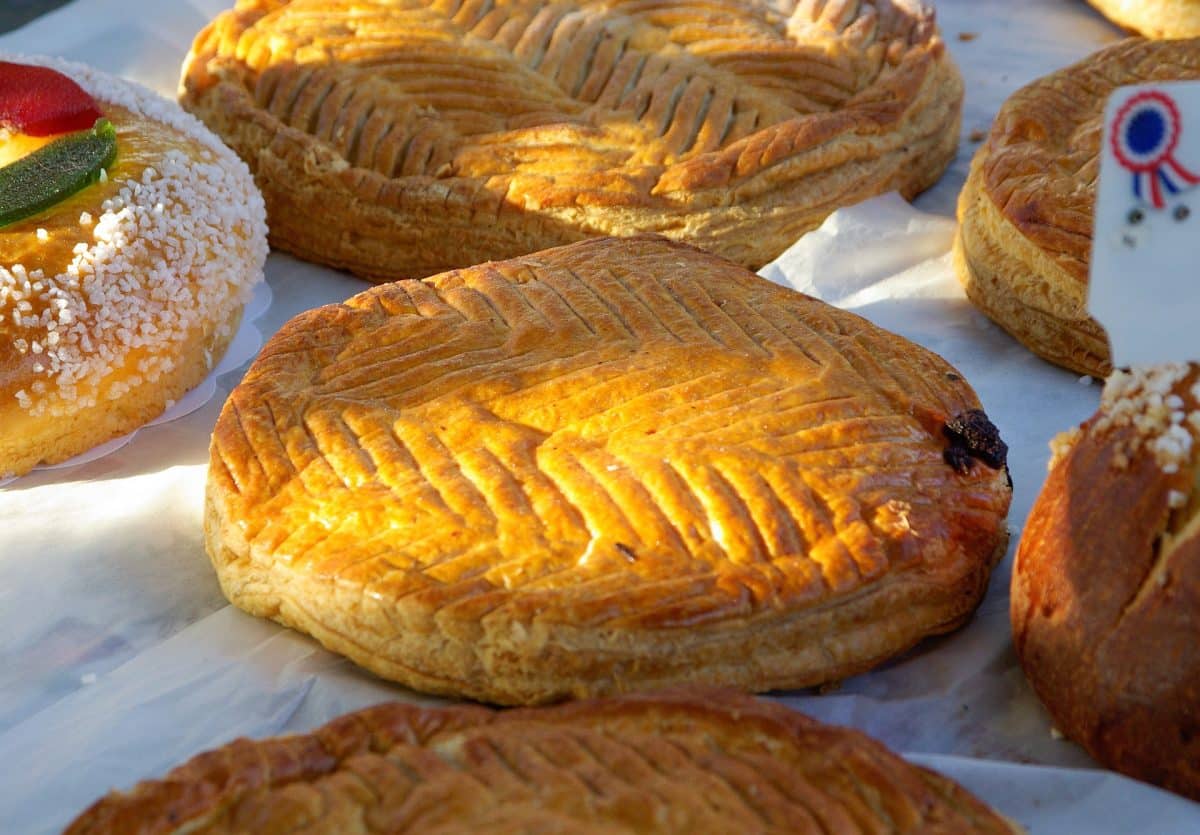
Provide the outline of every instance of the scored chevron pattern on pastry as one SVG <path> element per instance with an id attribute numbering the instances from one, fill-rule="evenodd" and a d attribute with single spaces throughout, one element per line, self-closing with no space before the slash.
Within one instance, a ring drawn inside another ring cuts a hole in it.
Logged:
<path id="1" fill-rule="evenodd" d="M 245 0 L 199 35 L 185 71 L 183 103 L 209 121 L 254 167 L 274 211 L 287 223 L 299 197 L 274 182 L 274 166 L 347 190 L 357 199 L 397 211 L 397 223 L 439 221 L 425 203 L 453 204 L 478 220 L 518 212 L 532 241 L 519 247 L 490 239 L 486 227 L 455 242 L 460 265 L 519 254 L 592 234 L 655 231 L 706 241 L 718 252 L 733 245 L 725 226 L 747 231 L 746 218 L 724 217 L 732 204 L 760 204 L 774 251 L 763 255 L 762 230 L 737 244 L 762 264 L 835 207 L 896 187 L 910 194 L 928 186 L 953 154 L 961 86 L 934 27 L 932 12 L 919 2 L 827 0 L 775 5 L 759 2 L 396 2 L 392 0 Z M 373 262 L 367 274 L 416 277 L 431 268 L 438 242 L 406 242 L 391 265 Z M 314 259 L 339 250 L 301 240 L 272 217 L 272 234 Z M 339 229 L 342 237 L 383 234 L 364 208 L 367 229 Z M 800 177 L 822 193 L 798 193 Z M 382 259 L 382 253 L 358 252 L 359 259 Z M 771 170 L 787 162 L 796 170 Z"/>
<path id="2" fill-rule="evenodd" d="M 906 762 L 858 731 L 826 726 L 783 707 L 722 691 L 697 690 L 499 713 L 476 707 L 423 708 L 390 703 L 341 717 L 310 734 L 255 742 L 243 739 L 197 757 L 164 777 L 100 800 L 67 830 L 65 835 L 131 835 L 171 823 L 195 835 L 254 832 L 323 835 L 503 833 L 553 832 L 568 835 L 663 835 L 691 833 L 877 833 L 881 835 L 1011 835 L 1017 830 L 954 782 Z"/>
<path id="3" fill-rule="evenodd" d="M 399 282 L 299 317 L 274 338 L 229 401 L 215 430 L 210 488 L 210 549 L 234 602 L 294 624 L 318 615 L 288 611 L 292 579 L 335 584 L 351 607 L 420 610 L 470 656 L 490 621 L 511 620 L 530 628 L 673 630 L 758 618 L 856 596 L 907 572 L 986 577 L 1010 494 L 1001 474 L 979 464 L 961 476 L 944 461 L 946 421 L 979 405 L 968 387 L 940 359 L 854 317 L 764 281 L 714 257 L 659 239 L 609 239 L 444 275 L 425 282 Z M 960 617 L 971 600 L 960 592 L 952 607 Z"/>
<path id="4" fill-rule="evenodd" d="M 433 174 L 447 164 L 454 170 L 491 165 L 495 173 L 554 165 L 541 139 L 565 140 L 561 128 L 546 138 L 531 129 L 497 154 L 494 134 L 546 125 L 595 125 L 604 133 L 605 121 L 619 117 L 610 129 L 621 137 L 612 150 L 623 157 L 633 153 L 642 164 L 671 161 L 709 151 L 748 135 L 759 127 L 838 107 L 878 75 L 886 53 L 844 50 L 826 56 L 826 47 L 793 42 L 787 35 L 784 16 L 730 3 L 723 16 L 713 19 L 707 4 L 679 5 L 666 20 L 660 4 L 615 4 L 616 16 L 604 7 L 529 2 L 498 7 L 490 3 L 438 4 L 397 14 L 392 4 L 365 5 L 339 36 L 326 33 L 322 40 L 323 60 L 298 67 L 272 64 L 266 54 L 254 92 L 257 104 L 284 122 L 339 148 L 350 163 L 386 174 Z M 274 37 L 304 40 L 311 16 L 287 7 L 273 23 Z M 830 13 L 846 8 L 826 12 L 827 40 L 866 34 L 839 32 Z M 762 54 L 745 52 L 741 40 L 758 40 Z M 663 56 L 659 51 L 672 41 L 677 48 Z M 253 67 L 257 57 L 253 51 L 246 58 Z"/>

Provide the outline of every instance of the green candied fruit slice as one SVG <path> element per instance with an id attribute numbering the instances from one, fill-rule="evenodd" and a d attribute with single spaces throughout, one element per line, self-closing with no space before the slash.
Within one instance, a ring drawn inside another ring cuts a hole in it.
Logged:
<path id="1" fill-rule="evenodd" d="M 102 118 L 91 129 L 67 135 L 0 169 L 0 228 L 32 216 L 60 202 L 98 180 L 102 170 L 112 165 L 117 155 L 116 131 L 111 122 Z"/>

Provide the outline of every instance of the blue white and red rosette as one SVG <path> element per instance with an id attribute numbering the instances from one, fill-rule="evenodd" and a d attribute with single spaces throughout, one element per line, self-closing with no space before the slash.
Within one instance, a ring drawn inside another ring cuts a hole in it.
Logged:
<path id="1" fill-rule="evenodd" d="M 1174 156 L 1183 129 L 1178 105 L 1167 93 L 1152 89 L 1133 96 L 1118 110 L 1110 134 L 1114 155 L 1120 165 L 1132 173 L 1134 194 L 1138 200 L 1149 203 L 1159 210 L 1166 206 L 1166 194 L 1174 195 L 1200 184 L 1200 177 L 1182 165 Z"/>

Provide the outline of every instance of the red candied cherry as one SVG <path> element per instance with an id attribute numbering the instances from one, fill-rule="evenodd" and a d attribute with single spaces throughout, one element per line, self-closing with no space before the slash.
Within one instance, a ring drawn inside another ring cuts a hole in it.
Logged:
<path id="1" fill-rule="evenodd" d="M 91 128 L 102 115 L 94 99 L 69 77 L 49 68 L 0 61 L 0 124 L 30 136 L 45 136 Z"/>

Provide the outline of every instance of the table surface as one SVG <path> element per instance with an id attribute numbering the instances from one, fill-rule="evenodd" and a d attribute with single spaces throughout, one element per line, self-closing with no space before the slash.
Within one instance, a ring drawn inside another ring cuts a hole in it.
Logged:
<path id="1" fill-rule="evenodd" d="M 219 377 L 214 398 L 179 420 L 143 430 L 121 451 L 76 468 L 33 473 L 0 490 L 0 761 L 23 764 L 0 788 L 0 832 L 53 832 L 102 792 L 160 773 L 189 755 L 238 736 L 307 730 L 346 710 L 390 698 L 434 702 L 378 680 L 294 633 L 241 614 L 225 603 L 203 551 L 201 517 L 208 437 L 224 396 L 245 368 Z M 1001 102 L 1019 86 L 1122 36 L 1080 0 L 943 0 L 936 4 L 949 49 L 963 72 L 967 89 L 960 154 L 941 182 L 915 202 L 928 216 L 885 201 L 844 214 L 801 242 L 772 278 L 802 285 L 806 269 L 818 277 L 815 292 L 941 353 L 966 375 L 1009 441 L 1016 492 L 1010 520 L 1014 543 L 1045 472 L 1048 438 L 1090 414 L 1100 390 L 1029 355 L 967 304 L 948 267 L 954 205 L 971 156 Z M 1011 553 L 997 570 L 987 597 L 972 623 L 828 694 L 790 693 L 772 696 L 824 719 L 857 726 L 957 778 L 1036 832 L 1109 831 L 1200 832 L 1200 806 L 1099 771 L 1075 745 L 1052 737 L 1048 720 L 1020 673 L 1008 640 L 1007 583 Z M 0 51 L 57 53 L 132 78 L 171 95 L 190 38 L 227 0 L 78 0 L 0 39 Z M 345 275 L 273 253 L 266 270 L 274 301 L 255 324 L 265 337 L 302 309 L 341 300 L 369 285 Z M 0 25 L 33 4 L 22 1 L 0 11 Z M 863 259 L 863 240 L 876 244 Z"/>

